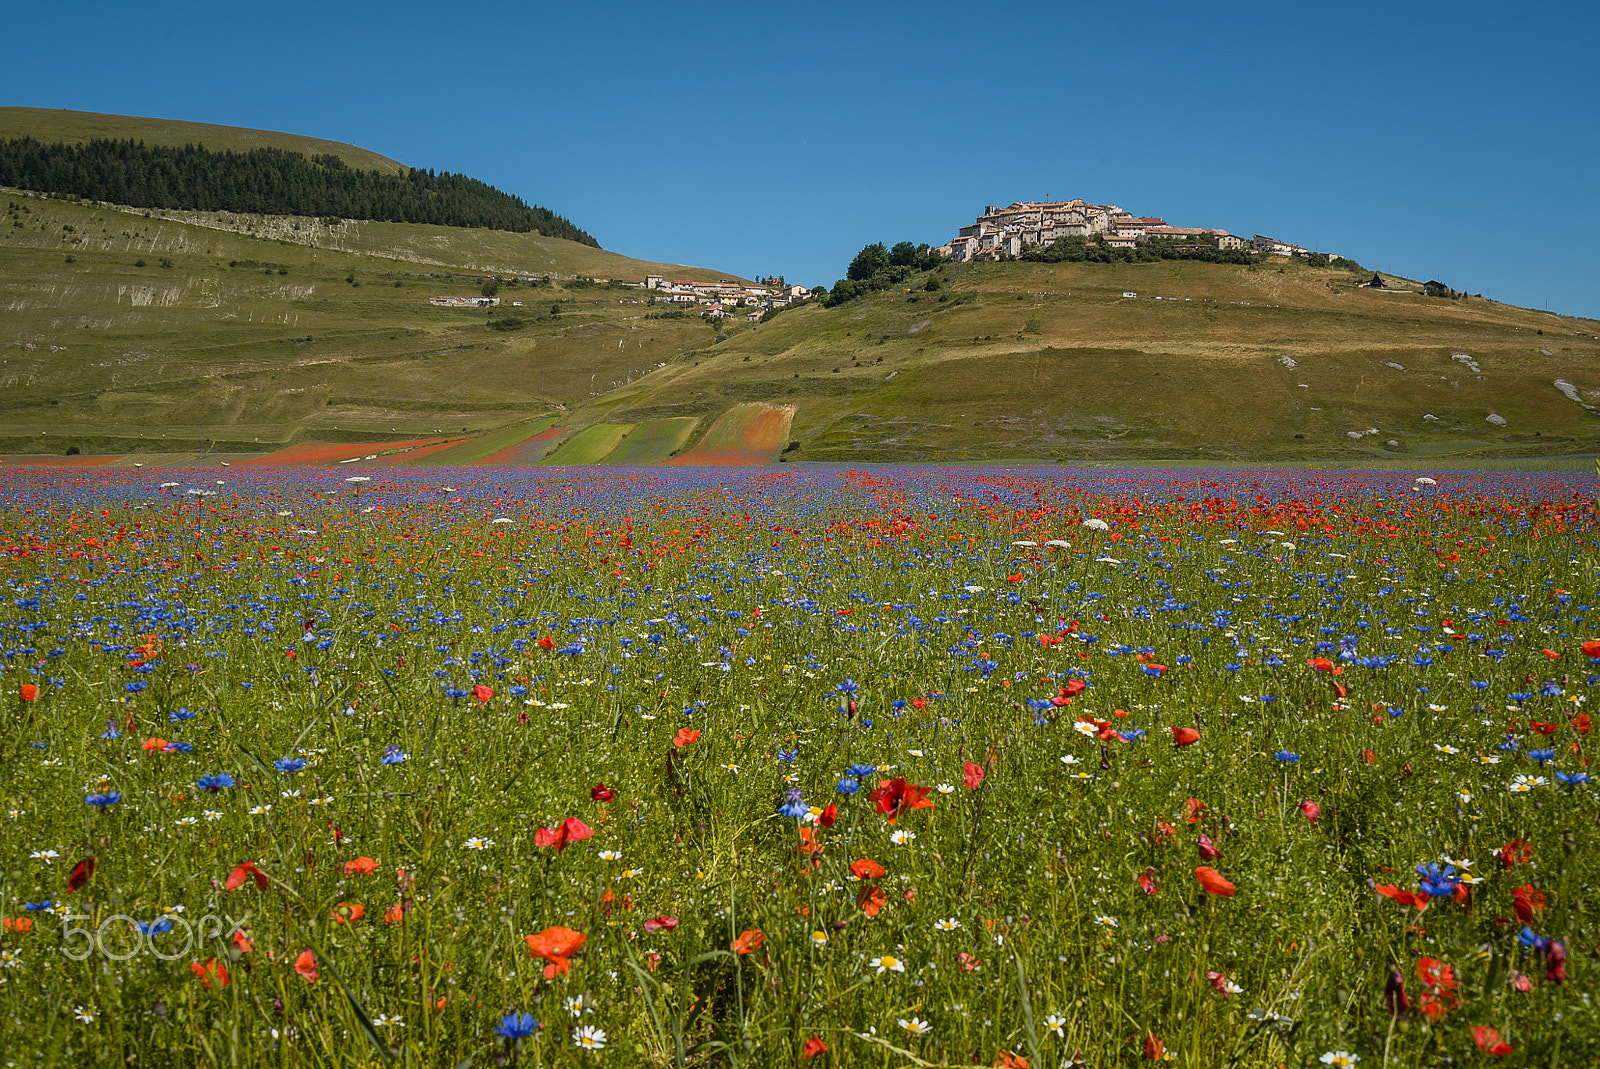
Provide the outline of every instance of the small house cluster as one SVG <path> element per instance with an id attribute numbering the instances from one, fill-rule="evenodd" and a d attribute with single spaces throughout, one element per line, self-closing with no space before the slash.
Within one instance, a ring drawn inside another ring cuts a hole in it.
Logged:
<path id="1" fill-rule="evenodd" d="M 1306 248 L 1260 235 L 1248 240 L 1219 227 L 1176 227 L 1157 217 L 1140 217 L 1115 205 L 1095 205 L 1080 199 L 1053 202 L 1016 202 L 1005 207 L 987 206 L 973 224 L 961 227 L 956 238 L 937 250 L 955 262 L 994 260 L 1019 257 L 1026 245 L 1046 246 L 1062 238 L 1073 236 L 1097 239 L 1110 247 L 1133 248 L 1156 237 L 1172 240 L 1179 245 L 1213 245 L 1221 250 L 1244 249 L 1269 255 L 1308 256 Z"/>
<path id="2" fill-rule="evenodd" d="M 731 315 L 737 309 L 750 309 L 746 314 L 751 323 L 757 321 L 768 310 L 785 306 L 810 296 L 808 287 L 782 284 L 780 280 L 753 286 L 727 280 L 719 280 L 714 283 L 689 280 L 669 280 L 660 275 L 647 275 L 643 287 L 651 292 L 659 302 L 697 308 L 703 314 L 719 317 Z"/>
<path id="3" fill-rule="evenodd" d="M 437 296 L 429 299 L 429 304 L 438 307 L 467 308 L 491 308 L 498 307 L 501 302 L 499 297 L 475 296 Z"/>

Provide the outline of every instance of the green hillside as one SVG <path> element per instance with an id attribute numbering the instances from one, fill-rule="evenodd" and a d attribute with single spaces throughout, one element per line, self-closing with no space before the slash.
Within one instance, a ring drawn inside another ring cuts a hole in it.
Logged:
<path id="1" fill-rule="evenodd" d="M 1600 390 L 1600 324 L 1474 299 L 1432 298 L 1400 280 L 1395 291 L 1367 290 L 1347 271 L 1275 259 L 1252 267 L 1176 261 L 1143 264 L 949 264 L 890 291 L 830 308 L 801 305 L 714 346 L 693 364 L 681 363 L 604 399 L 607 420 L 712 415 L 740 402 L 768 401 L 797 408 L 787 460 L 1007 460 L 1199 458 L 1342 460 L 1575 453 L 1600 451 Z"/>
<path id="2" fill-rule="evenodd" d="M 0 189 L 0 452 L 25 453 L 227 450 L 264 451 L 291 441 L 383 440 L 484 431 L 571 409 L 708 343 L 714 331 L 698 319 L 646 320 L 646 294 L 630 285 L 584 282 L 588 276 L 641 281 L 649 272 L 715 280 L 717 272 L 642 261 L 556 238 L 412 224 L 346 223 L 331 228 L 311 219 L 217 216 L 203 226 L 179 213 L 130 213 Z M 488 274 L 498 274 L 502 307 L 494 312 L 430 307 L 434 295 L 477 296 Z M 490 330 L 495 316 L 521 329 Z M 551 276 L 536 283 L 517 282 L 517 276 Z"/>
<path id="3" fill-rule="evenodd" d="M 139 454 L 170 463 L 208 453 L 268 453 L 295 443 L 298 456 L 334 456 L 306 444 L 438 441 L 384 463 L 759 463 L 769 460 L 851 462 L 1253 461 L 1459 464 L 1600 453 L 1600 324 L 1482 300 L 1428 296 L 1410 282 L 1372 291 L 1353 272 L 1280 258 L 1252 265 L 1195 262 L 943 264 L 833 309 L 807 302 L 752 325 L 739 314 L 720 327 L 659 305 L 635 284 L 649 274 L 714 281 L 717 271 L 641 261 L 568 240 L 485 229 L 226 212 L 128 210 L 0 188 L 0 454 Z M 159 137 L 239 150 L 269 145 L 307 152 L 360 149 L 257 131 L 16 108 L 0 109 L 0 136 Z M 433 307 L 429 296 L 480 296 L 489 285 L 503 302 L 494 311 Z"/>
<path id="4" fill-rule="evenodd" d="M 201 144 L 214 151 L 230 150 L 240 152 L 261 148 L 274 148 L 314 155 L 335 155 L 352 168 L 397 174 L 406 170 L 403 164 L 384 156 L 349 144 L 300 135 L 184 121 L 30 107 L 0 106 L 0 140 L 27 137 L 41 141 L 80 144 L 97 139 L 131 139 L 155 146 L 181 147 L 188 144 Z"/>

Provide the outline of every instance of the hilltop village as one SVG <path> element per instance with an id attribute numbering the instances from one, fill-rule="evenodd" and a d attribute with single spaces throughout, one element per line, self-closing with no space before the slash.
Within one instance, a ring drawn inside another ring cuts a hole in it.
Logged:
<path id="1" fill-rule="evenodd" d="M 1261 254 L 1300 257 L 1312 255 L 1305 247 L 1261 235 L 1245 239 L 1219 227 L 1187 227 L 1170 225 L 1162 218 L 1140 217 L 1115 205 L 1095 205 L 1080 199 L 1050 202 L 1015 202 L 1004 208 L 988 205 L 973 224 L 961 227 L 956 238 L 935 250 L 953 262 L 988 261 L 1019 258 L 1026 246 L 1047 246 L 1065 237 L 1084 237 L 1114 248 L 1134 248 L 1153 239 L 1165 239 L 1181 247 L 1206 245 L 1222 250 L 1246 250 Z M 1330 261 L 1342 258 L 1337 255 L 1327 254 Z"/>

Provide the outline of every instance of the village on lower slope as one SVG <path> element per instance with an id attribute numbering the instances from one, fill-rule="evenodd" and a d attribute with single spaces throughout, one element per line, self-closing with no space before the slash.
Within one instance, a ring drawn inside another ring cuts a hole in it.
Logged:
<path id="1" fill-rule="evenodd" d="M 1219 227 L 1174 227 L 1161 218 L 1140 217 L 1115 205 L 1095 205 L 1078 198 L 1066 201 L 1015 202 L 1005 207 L 987 206 L 971 225 L 960 227 L 957 238 L 936 250 L 954 262 L 984 261 L 1019 257 L 1026 246 L 1047 246 L 1062 238 L 1077 236 L 1096 240 L 1115 248 L 1134 248 L 1152 239 L 1167 239 L 1179 245 L 1212 245 L 1221 250 L 1249 250 L 1261 254 L 1300 257 L 1311 255 L 1304 247 L 1258 234 L 1247 240 Z M 1330 261 L 1341 258 L 1329 254 Z"/>

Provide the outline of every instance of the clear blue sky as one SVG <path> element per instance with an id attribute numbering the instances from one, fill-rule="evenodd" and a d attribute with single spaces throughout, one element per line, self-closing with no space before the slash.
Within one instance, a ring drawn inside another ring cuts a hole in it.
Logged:
<path id="1" fill-rule="evenodd" d="M 1353 256 L 1374 267 L 1529 306 L 1600 317 L 1600 3 L 941 3 L 532 3 L 466 6 L 444 3 L 91 3 L 10 5 L 0 41 L 0 103 L 147 115 L 282 130 L 351 142 L 417 166 L 468 173 L 566 216 L 614 250 L 638 257 L 830 284 L 867 241 L 946 241 L 988 203 L 1078 196 L 1184 224 L 1263 234 Z"/>

